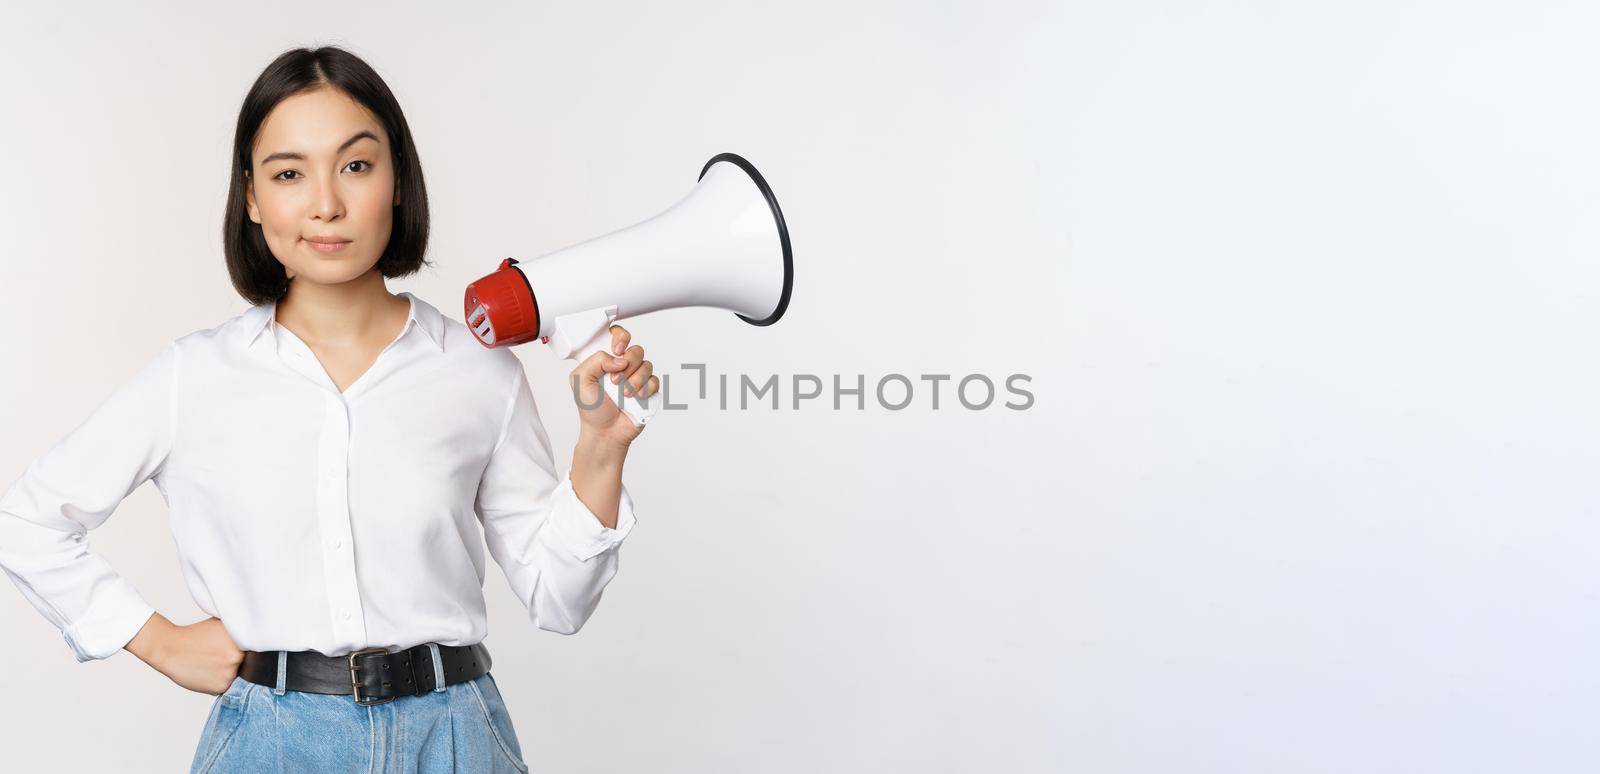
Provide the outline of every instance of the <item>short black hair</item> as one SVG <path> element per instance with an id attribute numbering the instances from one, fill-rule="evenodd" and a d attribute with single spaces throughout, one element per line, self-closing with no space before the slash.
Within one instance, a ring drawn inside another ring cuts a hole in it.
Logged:
<path id="1" fill-rule="evenodd" d="M 429 230 L 428 206 L 423 174 L 412 136 L 397 100 L 377 72 L 359 57 L 336 46 L 297 48 L 282 53 L 263 70 L 245 97 L 238 116 L 233 146 L 231 179 L 223 226 L 224 251 L 230 278 L 237 292 L 253 305 L 281 300 L 289 290 L 289 279 L 283 265 L 271 254 L 260 225 L 248 219 L 246 190 L 252 165 L 252 152 L 258 130 L 272 110 L 286 98 L 325 86 L 338 88 L 375 115 L 387 131 L 400 203 L 396 205 L 390 239 L 376 266 L 386 278 L 404 277 L 431 263 L 424 258 Z"/>

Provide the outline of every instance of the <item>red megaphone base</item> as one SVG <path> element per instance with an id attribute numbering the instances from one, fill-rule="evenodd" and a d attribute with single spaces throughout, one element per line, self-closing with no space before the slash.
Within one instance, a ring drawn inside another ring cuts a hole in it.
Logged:
<path id="1" fill-rule="evenodd" d="M 506 258 L 494 272 L 468 285 L 465 291 L 464 304 L 467 326 L 485 347 L 513 346 L 538 338 L 541 322 L 536 298 L 526 277 L 516 266 L 518 262 L 512 258 Z"/>

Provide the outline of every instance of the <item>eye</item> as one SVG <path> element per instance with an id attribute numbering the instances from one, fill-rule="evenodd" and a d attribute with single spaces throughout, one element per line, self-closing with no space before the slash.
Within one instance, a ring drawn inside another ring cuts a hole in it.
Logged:
<path id="1" fill-rule="evenodd" d="M 368 162 L 363 160 L 356 160 L 347 164 L 346 168 L 349 169 L 357 165 L 361 165 L 363 168 L 352 170 L 358 173 L 370 169 L 372 165 Z"/>
<path id="2" fill-rule="evenodd" d="M 286 178 L 285 175 L 299 175 L 297 171 L 290 169 L 281 172 L 273 176 L 273 179 L 284 180 L 288 180 L 292 178 Z"/>

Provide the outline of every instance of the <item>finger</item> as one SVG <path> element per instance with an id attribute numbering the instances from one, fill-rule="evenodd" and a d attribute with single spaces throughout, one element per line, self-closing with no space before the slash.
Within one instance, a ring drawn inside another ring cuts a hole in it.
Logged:
<path id="1" fill-rule="evenodd" d="M 621 354 L 625 352 L 628 347 L 631 340 L 631 334 L 623 327 L 619 325 L 613 325 L 609 327 L 612 335 L 612 343 L 610 351 L 613 354 Z"/>
<path id="2" fill-rule="evenodd" d="M 597 384 L 610 372 L 619 371 L 627 367 L 627 360 L 601 350 L 592 353 L 581 361 L 573 368 L 572 375 L 579 379 L 580 386 L 585 386 Z"/>
<path id="3" fill-rule="evenodd" d="M 627 361 L 598 349 L 582 360 L 573 370 L 569 376 L 569 385 L 579 409 L 588 416 L 597 416 L 589 412 L 601 412 L 598 417 L 603 420 L 609 412 L 616 411 L 615 403 L 606 397 L 602 381 L 607 370 L 625 367 Z"/>
<path id="4" fill-rule="evenodd" d="M 640 395 L 640 392 L 651 377 L 653 369 L 653 364 L 648 360 L 644 360 L 640 365 L 628 378 L 628 385 L 625 391 L 627 395 Z"/>
<path id="5" fill-rule="evenodd" d="M 644 360 L 644 351 L 641 346 L 635 345 L 626 350 L 622 356 L 626 362 L 626 366 L 614 370 L 611 375 L 611 382 L 617 383 L 631 375 Z"/>
<path id="6" fill-rule="evenodd" d="M 646 387 L 643 397 L 647 398 L 655 394 L 659 391 L 660 383 L 659 377 L 651 376 Z"/>

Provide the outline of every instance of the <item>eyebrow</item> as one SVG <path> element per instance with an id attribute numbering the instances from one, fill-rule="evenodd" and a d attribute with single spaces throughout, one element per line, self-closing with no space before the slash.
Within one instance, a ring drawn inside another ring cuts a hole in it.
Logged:
<path id="1" fill-rule="evenodd" d="M 304 160 L 305 156 L 299 152 L 282 151 L 271 154 L 260 161 L 259 165 L 263 166 L 271 162 L 279 160 Z M 360 139 L 366 138 L 378 141 L 377 135 L 370 131 L 364 130 L 352 136 L 339 146 L 336 153 L 341 153 Z"/>

